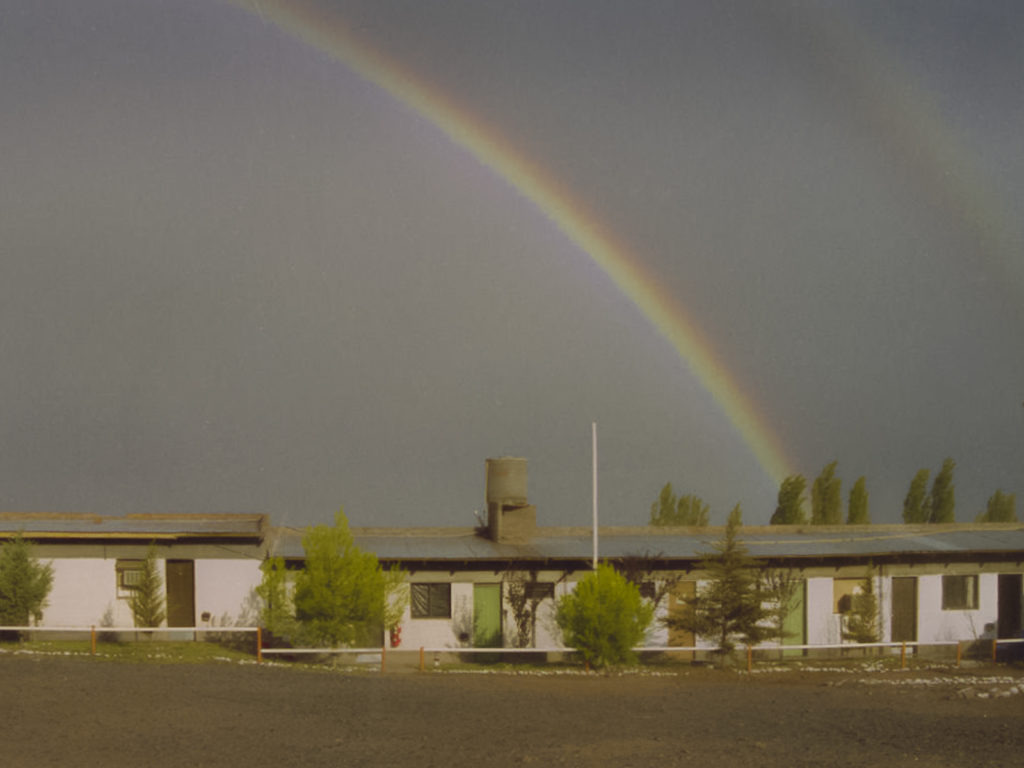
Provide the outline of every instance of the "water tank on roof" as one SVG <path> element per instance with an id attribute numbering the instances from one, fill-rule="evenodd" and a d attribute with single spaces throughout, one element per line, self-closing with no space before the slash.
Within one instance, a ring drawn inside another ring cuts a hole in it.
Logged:
<path id="1" fill-rule="evenodd" d="M 504 505 L 524 505 L 528 504 L 527 489 L 527 462 L 526 458 L 502 457 L 502 458 L 486 460 L 486 500 L 488 504 L 495 503 L 500 503 Z"/>

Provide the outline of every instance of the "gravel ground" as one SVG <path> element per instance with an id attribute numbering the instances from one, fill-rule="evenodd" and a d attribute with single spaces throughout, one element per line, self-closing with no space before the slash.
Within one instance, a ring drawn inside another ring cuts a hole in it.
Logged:
<path id="1" fill-rule="evenodd" d="M 823 670 L 753 674 L 695 669 L 677 674 L 620 675 L 410 674 L 345 673 L 273 664 L 165 664 L 116 662 L 90 658 L 0 654 L 0 763 L 5 766 L 320 766 L 451 765 L 716 766 L 1010 766 L 1024 764 L 1024 681 L 1019 670 L 993 667 L 963 671 L 892 672 Z"/>

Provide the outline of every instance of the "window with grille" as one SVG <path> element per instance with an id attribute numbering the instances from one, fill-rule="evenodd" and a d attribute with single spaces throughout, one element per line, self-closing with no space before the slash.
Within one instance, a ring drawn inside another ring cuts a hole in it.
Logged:
<path id="1" fill-rule="evenodd" d="M 116 563 L 116 580 L 117 592 L 119 597 L 128 597 L 140 586 L 144 563 L 144 560 L 118 560 Z"/>
<path id="2" fill-rule="evenodd" d="M 411 618 L 451 618 L 451 585 L 446 583 L 431 584 L 427 583 L 412 583 L 411 588 Z"/>

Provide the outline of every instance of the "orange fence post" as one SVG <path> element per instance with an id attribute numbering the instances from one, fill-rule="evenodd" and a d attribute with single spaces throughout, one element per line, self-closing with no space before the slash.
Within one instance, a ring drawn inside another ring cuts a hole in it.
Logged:
<path id="1" fill-rule="evenodd" d="M 419 671 L 424 673 L 425 669 L 425 653 L 424 648 L 422 645 L 419 649 Z"/>
<path id="2" fill-rule="evenodd" d="M 91 626 L 91 655 L 96 655 L 96 642 L 97 642 L 95 625 Z"/>
<path id="3" fill-rule="evenodd" d="M 956 653 L 956 666 L 959 668 L 961 665 L 961 642 L 957 640 Z"/>
<path id="4" fill-rule="evenodd" d="M 256 630 L 257 652 L 257 663 L 262 663 L 262 632 L 261 627 L 257 627 Z"/>
<path id="5" fill-rule="evenodd" d="M 992 643 L 992 660 L 994 663 L 997 659 L 997 640 L 993 638 Z"/>

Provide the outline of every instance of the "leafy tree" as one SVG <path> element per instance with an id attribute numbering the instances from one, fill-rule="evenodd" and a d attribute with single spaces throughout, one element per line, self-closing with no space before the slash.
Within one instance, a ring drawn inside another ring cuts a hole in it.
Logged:
<path id="1" fill-rule="evenodd" d="M 934 479 L 931 491 L 928 498 L 928 508 L 929 514 L 928 523 L 953 523 L 955 519 L 954 511 L 955 503 L 955 487 L 953 481 L 953 472 L 956 464 L 951 457 L 944 460 L 941 470 Z"/>
<path id="2" fill-rule="evenodd" d="M 157 565 L 157 551 L 155 543 L 150 543 L 142 568 L 138 584 L 132 592 L 129 603 L 133 616 L 135 626 L 142 627 L 160 627 L 166 617 L 162 580 Z"/>
<path id="3" fill-rule="evenodd" d="M 384 628 L 392 632 L 398 627 L 411 600 L 411 591 L 409 586 L 406 572 L 395 564 L 383 571 L 384 583 Z"/>
<path id="4" fill-rule="evenodd" d="M 766 597 L 757 569 L 745 546 L 738 539 L 738 531 L 742 524 L 740 508 L 738 504 L 730 514 L 723 539 L 713 544 L 715 552 L 705 554 L 701 560 L 701 568 L 706 572 L 706 579 L 699 587 L 696 596 L 688 600 L 691 610 L 667 621 L 670 627 L 692 632 L 697 635 L 716 639 L 722 665 L 734 649 L 737 641 L 754 644 L 763 639 L 769 630 L 761 623 L 768 617 L 763 606 Z"/>
<path id="5" fill-rule="evenodd" d="M 631 662 L 634 657 L 632 648 L 642 640 L 646 630 L 653 618 L 653 607 L 642 599 L 636 586 L 630 583 L 609 564 L 599 564 L 597 570 L 586 575 L 576 586 L 575 590 L 558 600 L 555 619 L 565 636 L 567 644 L 578 649 L 587 663 L 597 667 Z"/>
<path id="6" fill-rule="evenodd" d="M 793 576 L 792 572 L 788 570 L 771 569 L 766 571 L 762 574 L 761 585 L 763 596 L 768 606 L 765 611 L 767 623 L 771 630 L 771 634 L 781 645 L 786 638 L 792 634 L 785 630 L 785 623 L 794 609 L 794 600 L 801 585 L 801 581 Z"/>
<path id="7" fill-rule="evenodd" d="M 642 597 L 649 599 L 656 610 L 683 577 L 681 572 L 661 572 L 656 574 L 657 564 L 663 562 L 664 558 L 663 553 L 646 553 L 626 555 L 615 560 L 614 568 L 639 589 Z"/>
<path id="8" fill-rule="evenodd" d="M 363 550 L 355 544 L 343 511 L 336 514 L 334 526 L 308 527 L 302 541 L 305 554 L 305 567 L 296 575 L 294 594 L 295 614 L 306 640 L 314 644 L 331 646 L 350 645 L 360 642 L 376 644 L 389 616 L 388 601 L 389 583 L 393 589 L 401 572 L 386 576 L 374 554 Z"/>
<path id="9" fill-rule="evenodd" d="M 27 626 L 31 618 L 37 622 L 41 621 L 53 580 L 53 565 L 40 563 L 33 555 L 34 546 L 19 533 L 0 547 L 0 626 Z"/>
<path id="10" fill-rule="evenodd" d="M 841 508 L 841 480 L 834 476 L 838 461 L 833 461 L 824 467 L 812 485 L 811 496 L 811 525 L 837 525 L 842 523 Z"/>
<path id="11" fill-rule="evenodd" d="M 976 522 L 985 523 L 1014 522 L 1018 521 L 1015 509 L 1015 494 L 1004 494 L 1001 490 L 997 490 L 988 500 L 986 511 L 977 515 Z"/>
<path id="12" fill-rule="evenodd" d="M 660 493 L 658 500 L 651 505 L 650 526 L 683 526 L 702 527 L 708 525 L 709 515 L 709 506 L 696 495 L 686 495 L 677 498 L 673 491 L 671 483 L 666 483 Z"/>
<path id="13" fill-rule="evenodd" d="M 928 522 L 929 514 L 927 491 L 927 486 L 930 474 L 930 470 L 922 467 L 914 476 L 904 501 L 903 519 L 906 524 L 916 524 Z"/>
<path id="14" fill-rule="evenodd" d="M 789 476 L 782 481 L 778 495 L 778 505 L 770 520 L 771 525 L 795 525 L 806 524 L 807 520 L 803 507 L 803 495 L 806 488 L 806 479 L 800 474 Z"/>
<path id="15" fill-rule="evenodd" d="M 542 599 L 538 590 L 530 585 L 537 585 L 537 571 L 528 572 L 515 570 L 507 573 L 504 579 L 506 599 L 512 614 L 516 632 L 513 643 L 516 648 L 532 648 L 536 642 L 536 630 L 537 612 Z"/>
<path id="16" fill-rule="evenodd" d="M 879 641 L 879 608 L 877 599 L 875 594 L 873 573 L 870 569 L 859 591 L 854 593 L 852 597 L 850 611 L 846 614 L 843 629 L 843 639 L 859 643 L 873 643 Z"/>
<path id="17" fill-rule="evenodd" d="M 296 629 L 293 603 L 289 594 L 285 561 L 280 557 L 272 557 L 264 560 L 260 567 L 262 574 L 261 582 L 256 588 L 256 593 L 260 601 L 259 624 L 277 637 L 285 637 L 293 634 Z"/>
<path id="18" fill-rule="evenodd" d="M 847 525 L 857 525 L 870 524 L 869 503 L 868 493 L 866 489 L 866 478 L 862 476 L 857 479 L 849 494 Z"/>

